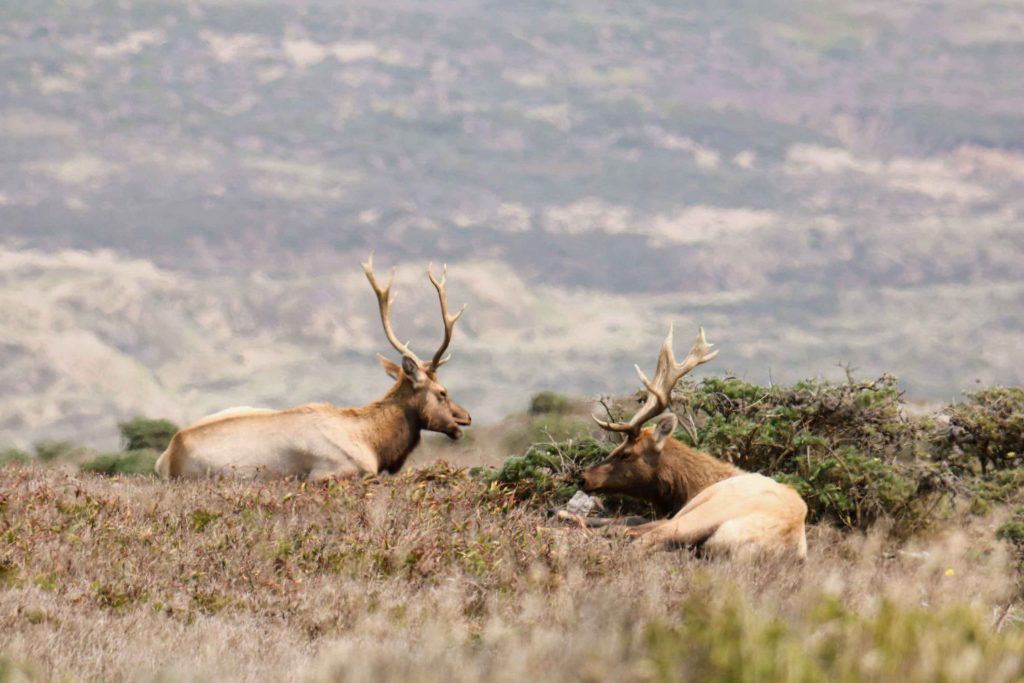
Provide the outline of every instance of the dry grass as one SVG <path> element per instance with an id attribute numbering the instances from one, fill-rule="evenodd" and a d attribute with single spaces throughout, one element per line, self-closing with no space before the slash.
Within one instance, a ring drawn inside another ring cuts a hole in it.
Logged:
<path id="1" fill-rule="evenodd" d="M 0 680 L 384 680 L 430 681 L 695 680 L 718 677 L 733 680 L 932 680 L 944 674 L 958 680 L 1014 680 L 1024 674 L 1024 635 L 1015 606 L 1015 573 L 994 534 L 994 519 L 971 518 L 964 526 L 893 548 L 882 535 L 842 535 L 830 528 L 812 528 L 808 563 L 747 565 L 696 559 L 682 552 L 644 556 L 623 539 L 554 526 L 543 516 L 445 466 L 436 465 L 397 476 L 313 487 L 290 482 L 112 480 L 32 467 L 0 467 Z"/>

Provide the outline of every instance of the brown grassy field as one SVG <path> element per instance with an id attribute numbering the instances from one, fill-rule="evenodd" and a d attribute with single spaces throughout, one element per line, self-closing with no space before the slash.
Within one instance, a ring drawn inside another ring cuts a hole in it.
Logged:
<path id="1" fill-rule="evenodd" d="M 169 483 L 146 478 L 111 479 L 37 467 L 0 467 L 0 680 L 375 680 L 432 681 L 906 680 L 1009 681 L 1024 677 L 1024 630 L 1016 603 L 1015 567 L 994 533 L 998 517 L 964 517 L 940 531 L 895 544 L 882 532 L 843 535 L 828 527 L 810 528 L 810 558 L 804 566 L 769 561 L 753 565 L 695 558 L 682 551 L 644 556 L 624 539 L 556 525 L 546 515 L 437 462 L 395 476 L 319 486 L 287 482 L 202 481 Z"/>

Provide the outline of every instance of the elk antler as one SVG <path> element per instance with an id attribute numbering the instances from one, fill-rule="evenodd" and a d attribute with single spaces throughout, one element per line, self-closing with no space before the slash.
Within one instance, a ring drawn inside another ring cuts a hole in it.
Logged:
<path id="1" fill-rule="evenodd" d="M 396 269 L 392 268 L 387 286 L 382 289 L 377 281 L 373 272 L 373 254 L 371 253 L 366 263 L 362 264 L 365 273 L 377 297 L 382 324 L 387 338 L 392 345 L 403 357 L 408 356 L 429 373 L 433 373 L 450 359 L 443 356 L 451 342 L 454 326 L 465 310 L 465 305 L 454 315 L 449 315 L 446 289 L 447 275 L 447 265 L 443 267 L 440 281 L 432 274 L 432 263 L 428 267 L 428 277 L 438 293 L 444 327 L 444 339 L 428 365 L 424 364 L 409 348 L 407 344 L 401 344 L 392 329 L 389 318 L 391 305 L 396 297 L 391 291 Z"/>
<path id="2" fill-rule="evenodd" d="M 450 355 L 446 357 L 442 357 L 449 346 L 451 340 L 455 323 L 465 311 L 466 304 L 453 316 L 449 314 L 448 309 L 446 289 L 447 273 L 447 265 L 443 266 L 441 281 L 437 281 L 432 272 L 432 262 L 428 267 L 428 277 L 438 293 L 445 332 L 443 341 L 433 357 L 428 372 L 434 372 L 450 359 Z"/>
<path id="3" fill-rule="evenodd" d="M 403 357 L 408 356 L 422 366 L 422 361 L 409 349 L 407 344 L 400 343 L 392 330 L 389 319 L 390 307 L 396 297 L 390 290 L 394 280 L 396 269 L 392 268 L 387 286 L 381 289 L 373 273 L 373 253 L 371 252 L 367 262 L 362 264 L 365 273 L 377 297 L 382 324 L 387 338 L 392 345 Z"/>
<path id="4" fill-rule="evenodd" d="M 641 408 L 628 423 L 618 422 L 605 422 L 593 416 L 598 425 L 605 430 L 637 434 L 645 422 L 663 412 L 670 404 L 672 390 L 679 379 L 701 364 L 710 361 L 718 355 L 718 350 L 712 351 L 712 345 L 706 341 L 704 330 L 700 328 L 690 352 L 682 363 L 676 363 L 673 351 L 673 328 L 670 324 L 669 331 L 660 351 L 653 382 L 647 378 L 638 365 L 635 367 L 640 379 L 648 391 L 647 399 Z"/>

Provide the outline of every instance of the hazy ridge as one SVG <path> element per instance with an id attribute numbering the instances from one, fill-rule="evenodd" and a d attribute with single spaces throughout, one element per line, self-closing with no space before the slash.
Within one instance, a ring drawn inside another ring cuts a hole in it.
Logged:
<path id="1" fill-rule="evenodd" d="M 358 262 L 374 248 L 380 268 L 400 264 L 398 331 L 423 350 L 437 339 L 438 322 L 423 271 L 428 261 L 450 263 L 452 302 L 470 302 L 445 378 L 456 396 L 485 421 L 522 407 L 531 391 L 549 387 L 572 393 L 632 390 L 631 363 L 649 364 L 670 319 L 685 340 L 698 323 L 724 351 L 712 372 L 731 370 L 758 380 L 842 374 L 835 364 L 848 361 L 865 374 L 894 371 L 914 397 L 949 401 L 976 383 L 1022 383 L 1024 196 L 1024 9 L 980 3 L 692 3 L 505 5 L 473 1 L 431 10 L 415 3 L 194 3 L 31 3 L 0 7 L 0 328 L 0 439 L 20 444 L 55 435 L 108 443 L 117 420 L 141 411 L 183 420 L 233 404 L 285 405 L 308 400 L 367 402 L 387 387 L 372 353 L 386 350 Z"/>

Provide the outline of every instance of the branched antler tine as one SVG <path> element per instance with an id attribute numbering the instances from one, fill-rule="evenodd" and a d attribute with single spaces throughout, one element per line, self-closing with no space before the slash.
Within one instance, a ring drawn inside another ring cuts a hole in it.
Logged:
<path id="1" fill-rule="evenodd" d="M 630 421 L 633 431 L 638 431 L 646 421 L 663 412 L 670 404 L 672 390 L 679 376 L 673 371 L 677 369 L 672 348 L 673 338 L 673 327 L 671 326 L 659 352 L 657 365 L 653 381 L 648 380 L 640 371 L 641 379 L 648 391 L 648 395 L 643 405 Z"/>
<path id="2" fill-rule="evenodd" d="M 379 284 L 373 272 L 373 253 L 371 252 L 367 262 L 362 264 L 365 273 L 377 297 L 380 316 L 386 337 L 395 349 L 403 356 L 408 356 L 417 362 L 421 363 L 417 356 L 409 349 L 408 344 L 402 344 L 392 330 L 389 318 L 391 305 L 395 299 L 395 295 L 390 291 L 396 274 L 396 268 L 392 268 L 387 286 L 382 289 Z"/>
<path id="3" fill-rule="evenodd" d="M 712 350 L 713 345 L 706 341 L 704 329 L 700 327 L 690 351 L 682 363 L 676 366 L 678 374 L 677 380 L 698 366 L 715 358 L 719 354 L 719 349 Z"/>
<path id="4" fill-rule="evenodd" d="M 637 373 L 648 392 L 647 397 L 643 405 L 634 415 L 629 423 L 608 423 L 594 418 L 601 427 L 610 431 L 638 432 L 644 423 L 664 411 L 670 404 L 672 391 L 680 378 L 697 366 L 714 358 L 718 354 L 717 350 L 712 351 L 704 336 L 703 327 L 699 332 L 692 348 L 682 363 L 676 363 L 673 351 L 673 328 L 672 325 L 659 352 L 657 368 L 652 382 L 639 367 L 635 365 Z"/>
<path id="5" fill-rule="evenodd" d="M 607 431 L 624 432 L 630 432 L 634 429 L 632 423 L 612 422 L 607 422 L 602 420 L 595 415 L 591 415 L 592 419 L 603 429 Z"/>
<path id="6" fill-rule="evenodd" d="M 666 401 L 666 397 L 662 393 L 661 389 L 654 385 L 646 376 L 638 365 L 633 365 L 641 381 L 649 393 L 657 395 L 663 402 Z"/>
<path id="7" fill-rule="evenodd" d="M 449 359 L 443 356 L 451 341 L 455 323 L 462 315 L 466 308 L 466 304 L 454 315 L 449 315 L 446 289 L 447 275 L 447 264 L 443 266 L 441 278 L 439 282 L 432 273 L 432 262 L 428 267 L 428 277 L 438 293 L 444 327 L 444 338 L 439 348 L 435 353 L 430 365 L 430 370 L 435 371 Z"/>

